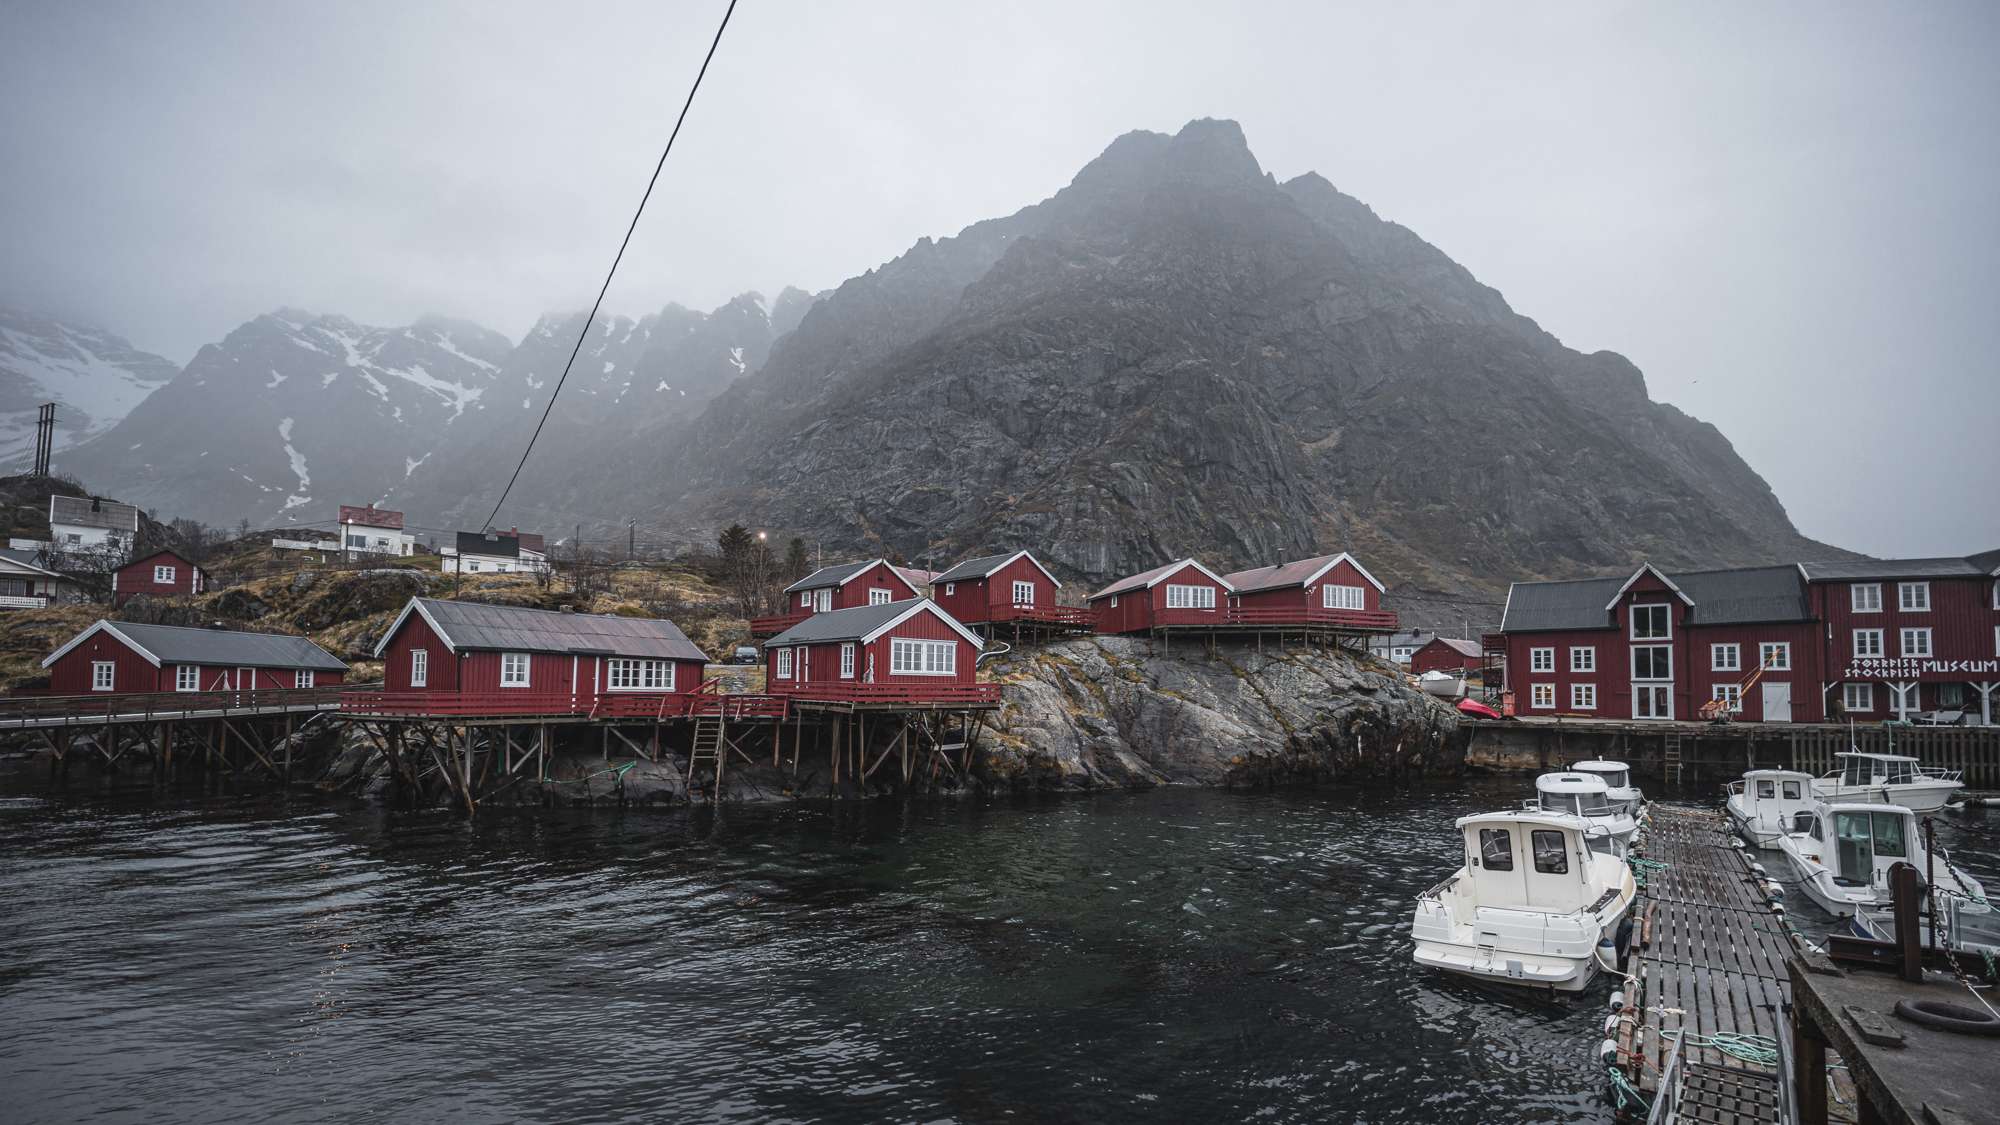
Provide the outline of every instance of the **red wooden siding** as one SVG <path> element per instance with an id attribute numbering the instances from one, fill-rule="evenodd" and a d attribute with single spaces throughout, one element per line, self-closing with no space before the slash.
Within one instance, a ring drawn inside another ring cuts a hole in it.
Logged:
<path id="1" fill-rule="evenodd" d="M 197 566 L 172 552 L 160 551 L 119 568 L 114 577 L 113 605 L 118 606 L 141 594 L 158 597 L 173 596 L 190 596 L 197 592 Z M 174 581 L 163 583 L 154 581 L 155 568 L 162 565 L 174 566 Z"/>
<path id="2" fill-rule="evenodd" d="M 933 590 L 933 601 L 961 623 L 981 623 L 1004 619 L 1004 611 L 1013 605 L 1013 585 L 1016 581 L 1033 583 L 1034 589 L 1033 604 L 1037 607 L 1056 606 L 1058 590 L 1054 582 L 1025 555 L 1007 564 L 990 577 L 952 583 L 949 594 L 943 584 Z"/>
<path id="3" fill-rule="evenodd" d="M 1150 589 L 1142 588 L 1116 595 L 1118 606 L 1111 605 L 1112 597 L 1100 597 L 1091 604 L 1097 615 L 1097 632 L 1114 633 L 1147 629 L 1153 626 L 1167 607 L 1168 586 L 1206 586 L 1216 591 L 1213 612 L 1179 609 L 1173 612 L 1194 619 L 1212 616 L 1219 625 L 1231 596 L 1225 587 L 1189 562 L 1160 579 Z"/>
<path id="4" fill-rule="evenodd" d="M 976 683 L 979 646 L 967 641 L 956 629 L 929 613 L 919 613 L 889 630 L 871 643 L 829 641 L 801 646 L 787 646 L 792 653 L 792 675 L 782 678 L 778 675 L 778 648 L 767 648 L 765 655 L 768 691 L 813 695 L 816 689 L 829 696 L 837 696 L 841 685 L 896 685 L 907 688 L 919 699 L 927 687 L 955 688 Z M 892 671 L 891 649 L 893 639 L 949 640 L 957 644 L 953 675 L 898 674 Z M 840 676 L 840 652 L 847 643 L 855 646 L 853 677 Z"/>
<path id="5" fill-rule="evenodd" d="M 170 663 L 157 667 L 109 632 L 99 632 L 66 654 L 49 669 L 51 691 L 60 694 L 127 694 L 176 691 L 178 666 Z M 294 669 L 253 668 L 241 670 L 233 666 L 201 665 L 199 690 L 289 690 L 296 687 Z M 106 659 L 115 665 L 114 685 L 110 693 L 92 691 L 92 664 Z M 343 683 L 344 673 L 333 671 L 315 671 L 315 687 Z"/>
<path id="6" fill-rule="evenodd" d="M 1410 668 L 1411 674 L 1420 675 L 1432 671 L 1455 672 L 1481 669 L 1483 665 L 1483 656 L 1466 654 L 1446 644 L 1440 639 L 1434 638 L 1411 655 Z"/>
<path id="7" fill-rule="evenodd" d="M 457 660 L 419 612 L 410 612 L 392 636 L 383 652 L 384 668 L 384 687 L 387 692 L 426 691 L 456 691 L 459 685 Z M 427 673 L 425 687 L 413 688 L 410 683 L 411 651 L 421 648 L 427 653 Z"/>

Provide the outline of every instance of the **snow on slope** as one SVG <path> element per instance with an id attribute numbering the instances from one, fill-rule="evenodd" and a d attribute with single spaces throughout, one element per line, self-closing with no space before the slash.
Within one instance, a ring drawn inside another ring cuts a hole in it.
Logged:
<path id="1" fill-rule="evenodd" d="M 37 410 L 41 402 L 57 402 L 58 447 L 79 442 L 109 430 L 143 400 L 177 373 L 177 366 L 162 357 L 135 349 L 125 340 L 102 330 L 0 307 L 0 466 L 11 467 L 31 461 Z"/>

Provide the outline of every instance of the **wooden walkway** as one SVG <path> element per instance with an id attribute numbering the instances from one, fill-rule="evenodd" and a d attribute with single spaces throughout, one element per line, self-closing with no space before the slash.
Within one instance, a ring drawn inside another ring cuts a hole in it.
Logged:
<path id="1" fill-rule="evenodd" d="M 1621 1069 L 1652 1103 L 1667 1095 L 1682 1120 L 1728 1124 L 1779 1121 L 1779 1068 L 1734 1057 L 1708 1042 L 1714 1036 L 1759 1035 L 1764 1046 L 1789 1034 L 1783 1005 L 1789 998 L 1787 963 L 1794 949 L 1783 917 L 1773 912 L 1745 851 L 1732 846 L 1728 823 L 1719 812 L 1652 805 L 1645 858 L 1669 865 L 1646 873 L 1628 967 L 1627 1004 L 1616 1038 Z"/>

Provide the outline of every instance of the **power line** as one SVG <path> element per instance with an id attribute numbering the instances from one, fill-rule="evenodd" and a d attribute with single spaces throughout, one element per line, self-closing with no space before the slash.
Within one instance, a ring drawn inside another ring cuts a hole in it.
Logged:
<path id="1" fill-rule="evenodd" d="M 549 416 L 592 325 L 652 192 L 673 144 L 679 133 L 736 5 L 736 0 L 730 1 L 668 139 L 597 297 L 579 332 L 573 351 L 552 391 L 549 401 L 508 483 L 485 524 L 489 529 L 514 486 Z"/>

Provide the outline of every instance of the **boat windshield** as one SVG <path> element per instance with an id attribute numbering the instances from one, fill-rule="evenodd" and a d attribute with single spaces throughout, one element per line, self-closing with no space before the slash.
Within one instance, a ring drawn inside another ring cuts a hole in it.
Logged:
<path id="1" fill-rule="evenodd" d="M 1892 812 L 1836 811 L 1834 818 L 1840 878 L 1857 883 L 1872 882 L 1876 857 L 1907 858 L 1907 846 L 1904 817 Z"/>
<path id="2" fill-rule="evenodd" d="M 1579 814 L 1587 816 L 1601 816 L 1612 815 L 1615 811 L 1607 802 L 1603 794 L 1566 794 L 1542 793 L 1540 800 L 1541 809 L 1549 812 Z"/>
<path id="3" fill-rule="evenodd" d="M 1600 774 L 1605 780 L 1609 788 L 1623 788 L 1629 786 L 1629 776 L 1628 771 L 1620 770 Z"/>
<path id="4" fill-rule="evenodd" d="M 1566 874 L 1568 870 L 1568 854 L 1563 833 L 1559 831 L 1536 829 L 1531 834 L 1534 868 L 1536 872 L 1546 874 Z"/>

